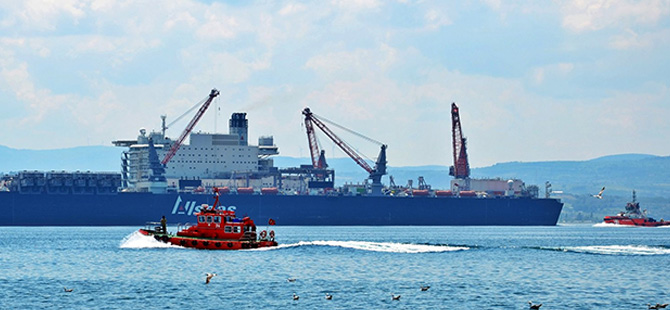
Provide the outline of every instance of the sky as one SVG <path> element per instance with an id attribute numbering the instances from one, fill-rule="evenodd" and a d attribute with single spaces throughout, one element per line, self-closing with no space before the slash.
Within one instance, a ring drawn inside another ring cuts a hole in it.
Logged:
<path id="1" fill-rule="evenodd" d="M 387 158 L 390 166 L 452 165 L 450 103 L 458 104 L 472 168 L 513 161 L 586 160 L 611 154 L 638 153 L 670 156 L 670 1 L 585 0 L 565 1 L 410 1 L 343 0 L 321 1 L 262 1 L 0 0 L 0 145 L 21 149 L 54 149 L 91 145 L 110 145 L 113 140 L 136 138 L 139 129 L 160 130 L 160 115 L 166 114 L 168 124 L 207 96 L 213 87 L 221 92 L 196 127 L 196 131 L 227 133 L 228 119 L 233 112 L 247 112 L 250 142 L 255 143 L 259 136 L 272 135 L 282 156 L 309 157 L 309 149 L 301 111 L 308 106 L 315 114 L 388 145 Z M 333 131 L 368 158 L 375 159 L 379 146 L 333 127 Z M 192 117 L 192 113 L 168 128 L 168 135 L 177 138 Z M 345 156 L 321 134 L 319 140 L 328 157 Z"/>

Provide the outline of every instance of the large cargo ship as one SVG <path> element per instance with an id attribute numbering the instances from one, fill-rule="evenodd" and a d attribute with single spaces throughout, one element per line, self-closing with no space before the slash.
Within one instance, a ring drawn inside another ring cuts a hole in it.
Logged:
<path id="1" fill-rule="evenodd" d="M 257 145 L 249 145 L 247 113 L 233 113 L 229 123 L 229 134 L 191 132 L 197 122 L 218 92 L 213 89 L 191 122 L 176 141 L 167 137 L 164 116 L 161 130 L 148 133 L 142 128 L 137 139 L 114 141 L 115 146 L 124 147 L 120 173 L 104 172 L 26 171 L 3 176 L 0 182 L 0 226 L 92 226 L 139 225 L 165 216 L 170 223 L 189 223 L 204 204 L 211 205 L 215 198 L 211 191 L 214 186 L 219 187 L 222 208 L 235 211 L 238 215 L 253 217 L 259 224 L 273 219 L 278 225 L 556 225 L 563 205 L 557 198 L 538 198 L 538 186 L 526 186 L 521 180 L 471 179 L 457 106 L 452 103 L 452 117 L 454 150 L 451 189 L 435 191 L 419 179 L 419 186 L 396 186 L 391 177 L 389 185 L 383 185 L 381 179 L 386 173 L 386 145 L 382 145 L 373 169 L 338 137 L 308 109 L 303 110 L 312 157 L 312 164 L 291 168 L 275 168 L 271 157 L 280 153 L 271 136 L 260 137 Z M 315 126 L 321 129 L 360 165 L 370 173 L 370 178 L 361 184 L 349 184 L 335 187 L 334 171 L 328 168 L 323 151 L 319 151 L 314 132 Z M 191 143 L 183 143 L 188 136 Z"/>

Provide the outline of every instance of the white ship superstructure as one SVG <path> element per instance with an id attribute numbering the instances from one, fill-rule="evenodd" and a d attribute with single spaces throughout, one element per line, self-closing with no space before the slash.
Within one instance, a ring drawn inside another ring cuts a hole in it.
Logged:
<path id="1" fill-rule="evenodd" d="M 278 149 L 274 144 L 272 136 L 259 137 L 259 145 L 248 145 L 248 121 L 245 113 L 233 113 L 229 123 L 229 134 L 195 132 L 190 134 L 190 140 L 188 144 L 183 144 L 165 167 L 165 176 L 168 187 L 176 187 L 181 183 L 188 184 L 191 179 L 203 185 L 216 184 L 237 187 L 250 186 L 263 187 L 276 186 L 275 179 L 271 174 L 276 171 L 273 166 L 273 162 L 270 156 L 279 154 Z M 147 133 L 145 129 L 140 129 L 140 134 L 135 141 L 113 141 L 116 146 L 129 147 L 122 155 L 122 177 L 123 187 L 139 191 L 150 191 L 150 186 L 146 185 L 151 179 L 153 172 L 149 158 L 149 142 L 153 143 L 159 158 L 164 158 L 170 148 L 176 142 L 165 136 L 165 131 Z M 259 184 L 247 184 L 250 182 Z"/>

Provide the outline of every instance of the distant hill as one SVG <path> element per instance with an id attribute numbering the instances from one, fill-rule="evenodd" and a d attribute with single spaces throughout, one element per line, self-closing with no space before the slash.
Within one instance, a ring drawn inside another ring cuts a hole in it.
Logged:
<path id="1" fill-rule="evenodd" d="M 597 193 L 601 187 L 606 186 L 608 195 L 620 195 L 629 196 L 632 190 L 636 189 L 639 195 L 650 196 L 670 197 L 670 156 L 658 156 L 639 154 L 624 154 L 607 156 L 585 161 L 559 161 L 526 163 L 518 162 L 502 163 L 487 167 L 473 169 L 472 177 L 493 177 L 510 178 L 517 177 L 522 179 L 528 184 L 535 184 L 542 185 L 547 181 L 551 182 L 553 189 L 575 194 Z"/>
<path id="2" fill-rule="evenodd" d="M 600 221 L 604 215 L 618 212 L 624 208 L 626 202 L 630 200 L 632 190 L 636 190 L 638 199 L 644 208 L 648 208 L 653 216 L 670 218 L 670 156 L 658 156 L 643 154 L 623 154 L 606 156 L 585 161 L 510 162 L 496 164 L 491 166 L 472 169 L 472 178 L 500 178 L 504 179 L 517 178 L 522 179 L 528 185 L 538 185 L 544 195 L 544 185 L 548 180 L 552 185 L 552 189 L 563 193 L 552 195 L 563 200 L 565 207 L 561 217 L 565 221 Z M 120 157 L 123 149 L 109 146 L 90 146 L 51 150 L 21 150 L 0 146 L 0 173 L 7 173 L 25 170 L 106 171 L 120 171 Z M 448 188 L 451 178 L 448 174 L 448 166 L 431 165 L 427 166 L 397 167 L 389 165 L 388 174 L 393 176 L 397 185 L 405 185 L 411 179 L 416 187 L 418 177 L 422 176 L 434 188 Z M 345 183 L 360 183 L 367 177 L 367 173 L 348 157 L 328 159 L 329 166 L 335 170 L 336 184 L 341 185 Z M 275 167 L 294 167 L 311 162 L 309 158 L 298 158 L 279 156 L 274 158 Z M 604 185 L 606 189 L 603 200 L 594 199 L 591 195 L 597 193 Z M 383 182 L 388 184 L 388 176 L 384 176 Z"/>
<path id="3" fill-rule="evenodd" d="M 572 194 L 584 194 L 595 193 L 603 186 L 607 186 L 607 194 L 612 195 L 629 196 L 631 190 L 636 189 L 640 195 L 670 197 L 670 156 L 658 156 L 642 154 L 624 154 L 601 157 L 586 161 L 509 162 L 496 164 L 492 166 L 471 169 L 473 178 L 518 178 L 524 180 L 527 185 L 537 185 L 543 188 L 546 181 L 551 182 L 553 189 Z M 30 150 L 16 149 L 0 146 L 0 174 L 25 170 L 108 171 L 119 171 L 122 148 L 107 146 L 86 146 L 71 148 L 48 150 Z M 418 177 L 423 176 L 427 182 L 435 188 L 448 188 L 451 178 L 448 174 L 448 166 L 429 165 L 403 167 L 389 166 L 388 174 L 394 177 L 396 184 L 403 185 L 410 179 L 416 184 Z M 328 158 L 329 167 L 335 170 L 337 184 L 361 182 L 367 177 L 367 173 L 349 158 Z M 293 167 L 311 163 L 310 158 L 299 158 L 279 156 L 273 158 L 276 167 Z M 388 184 L 388 176 L 384 176 L 383 181 Z M 375 163 L 369 162 L 371 167 Z"/>

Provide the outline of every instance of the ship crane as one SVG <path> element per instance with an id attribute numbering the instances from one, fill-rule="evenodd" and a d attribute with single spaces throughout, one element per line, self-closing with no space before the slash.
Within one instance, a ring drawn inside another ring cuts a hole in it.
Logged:
<path id="1" fill-rule="evenodd" d="M 161 164 L 165 166 L 177 152 L 181 146 L 186 137 L 193 129 L 208 108 L 211 103 L 215 97 L 219 96 L 219 91 L 213 88 L 207 98 L 203 99 L 203 103 L 193 118 L 181 134 L 179 138 L 173 143 L 171 147 L 161 162 Z M 163 130 L 165 130 L 165 125 Z"/>
<path id="2" fill-rule="evenodd" d="M 317 169 L 325 169 L 325 163 L 324 152 L 319 149 L 318 143 L 315 132 L 314 126 L 318 127 L 326 135 L 341 149 L 360 166 L 369 173 L 369 177 L 372 181 L 372 189 L 373 195 L 381 194 L 381 190 L 382 186 L 381 181 L 382 176 L 386 174 L 386 151 L 387 145 L 367 137 L 329 121 L 329 123 L 359 136 L 365 139 L 382 146 L 374 168 L 370 167 L 367 163 L 352 147 L 339 137 L 323 123 L 327 120 L 312 113 L 309 108 L 305 108 L 302 113 L 305 117 L 305 125 L 307 133 L 313 167 Z"/>
<path id="3" fill-rule="evenodd" d="M 452 103 L 451 109 L 452 119 L 452 131 L 453 155 L 454 165 L 450 167 L 450 172 L 448 173 L 456 178 L 464 179 L 467 187 L 462 189 L 469 189 L 470 171 L 466 147 L 466 139 L 463 135 L 460 120 L 459 109 L 455 103 Z"/>

